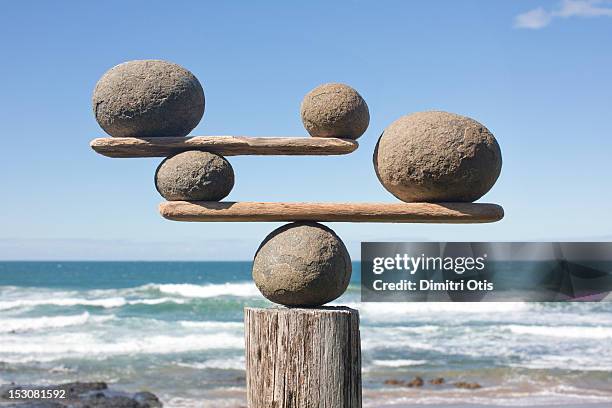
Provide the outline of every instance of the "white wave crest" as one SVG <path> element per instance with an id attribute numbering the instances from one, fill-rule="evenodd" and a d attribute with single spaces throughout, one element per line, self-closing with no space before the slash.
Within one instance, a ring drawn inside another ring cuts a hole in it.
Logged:
<path id="1" fill-rule="evenodd" d="M 428 363 L 426 360 L 421 360 L 399 359 L 394 360 L 372 360 L 372 364 L 379 366 L 388 367 L 401 367 L 421 365 Z"/>
<path id="2" fill-rule="evenodd" d="M 389 303 L 382 302 L 378 303 L 351 303 L 345 305 L 359 310 L 364 320 L 372 322 L 397 322 L 409 319 L 415 322 L 415 319 L 430 320 L 433 318 L 437 320 L 448 318 L 465 320 L 474 318 L 477 315 L 485 315 L 494 316 L 526 311 L 536 307 L 524 302 L 445 302 L 409 302 L 405 303 L 387 302 Z"/>
<path id="3" fill-rule="evenodd" d="M 365 334 L 362 338 L 362 350 L 372 351 L 373 350 L 377 350 L 396 349 L 400 348 L 417 352 L 422 351 L 433 351 L 442 352 L 443 348 L 438 345 L 434 345 L 430 342 L 422 341 L 416 341 L 409 336 L 399 337 L 401 336 L 393 337 L 366 337 Z"/>
<path id="4" fill-rule="evenodd" d="M 157 298 L 128 299 L 121 297 L 96 298 L 92 299 L 71 297 L 63 298 L 53 298 L 49 296 L 45 296 L 39 299 L 20 299 L 0 301 L 0 310 L 4 310 L 28 308 L 43 306 L 51 306 L 70 307 L 81 306 L 98 307 L 108 309 L 122 307 L 128 305 L 155 305 L 167 303 L 185 304 L 187 301 L 184 299 L 165 297 Z"/>
<path id="5" fill-rule="evenodd" d="M 87 311 L 79 315 L 55 316 L 50 317 L 46 316 L 34 318 L 18 318 L 0 319 L 0 333 L 5 333 L 31 331 L 46 329 L 63 328 L 63 327 L 83 325 L 89 322 L 102 322 L 111 320 L 116 316 L 91 316 Z"/>
<path id="6" fill-rule="evenodd" d="M 115 308 L 124 306 L 127 302 L 125 298 L 119 297 L 113 297 L 115 298 L 96 299 L 74 298 L 59 298 L 25 299 L 4 301 L 0 301 L 0 310 L 6 310 L 18 308 L 24 308 L 40 306 L 63 306 L 67 307 L 80 306 L 86 306 L 106 308 Z"/>
<path id="7" fill-rule="evenodd" d="M 255 297 L 260 296 L 259 292 L 253 283 L 245 282 L 241 283 L 209 284 L 205 285 L 185 284 L 162 284 L 157 286 L 160 292 L 168 294 L 191 298 L 209 298 L 223 296 L 248 297 Z"/>
<path id="8" fill-rule="evenodd" d="M 516 325 L 510 325 L 506 326 L 511 332 L 516 334 L 563 338 L 586 339 L 599 339 L 612 338 L 612 327 L 573 326 L 538 326 Z"/>
<path id="9" fill-rule="evenodd" d="M 245 357 L 236 357 L 238 358 L 218 359 L 213 359 L 202 362 L 188 363 L 177 363 L 178 366 L 190 368 L 199 370 L 210 369 L 237 370 L 245 370 Z"/>
<path id="10" fill-rule="evenodd" d="M 549 355 L 548 356 L 534 357 L 523 362 L 510 364 L 510 366 L 532 369 L 559 369 L 568 370 L 591 371 L 601 371 L 608 372 L 612 371 L 612 359 L 606 356 L 602 357 L 598 355 L 585 356 L 571 355 L 567 356 Z"/>
<path id="11" fill-rule="evenodd" d="M 66 333 L 55 335 L 28 337 L 17 337 L 8 335 L 0 336 L 0 343 L 2 347 L 0 351 L 0 360 L 12 363 L 18 362 L 22 363 L 36 361 L 53 361 L 68 358 L 76 358 L 97 359 L 119 355 L 158 354 L 170 354 L 209 350 L 240 349 L 244 347 L 243 335 L 222 333 L 180 336 L 157 335 L 149 336 L 140 336 L 134 333 L 134 337 L 110 338 L 105 340 L 96 335 L 88 333 Z"/>
<path id="12" fill-rule="evenodd" d="M 187 302 L 183 299 L 177 299 L 166 297 L 162 298 L 158 298 L 142 299 L 131 300 L 127 302 L 130 305 L 135 305 L 139 304 L 148 305 L 155 305 L 167 303 L 183 304 Z"/>
<path id="13" fill-rule="evenodd" d="M 207 329 L 212 330 L 234 329 L 238 329 L 242 330 L 244 326 L 242 322 L 234 322 L 212 321 L 180 321 L 179 323 L 182 327 L 189 328 Z"/>

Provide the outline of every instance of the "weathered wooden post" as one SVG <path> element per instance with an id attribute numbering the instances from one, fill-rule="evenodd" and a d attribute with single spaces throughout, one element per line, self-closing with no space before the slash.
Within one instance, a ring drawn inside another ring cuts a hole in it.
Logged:
<path id="1" fill-rule="evenodd" d="M 277 307 L 273 308 L 245 308 L 245 330 L 247 397 L 249 408 L 358 408 L 362 406 L 361 389 L 361 355 L 358 311 L 345 307 L 294 308 Z"/>

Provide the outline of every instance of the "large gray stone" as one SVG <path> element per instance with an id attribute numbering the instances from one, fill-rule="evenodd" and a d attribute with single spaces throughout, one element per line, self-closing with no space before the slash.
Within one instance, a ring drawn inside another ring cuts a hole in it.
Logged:
<path id="1" fill-rule="evenodd" d="M 168 201 L 192 200 L 197 201 L 219 201 L 230 193 L 234 184 L 234 174 L 231 164 L 223 157 L 209 152 L 195 151 L 187 151 L 167 158 L 158 166 L 155 176 L 155 182 L 158 192 Z"/>
<path id="2" fill-rule="evenodd" d="M 267 236 L 255 255 L 252 274 L 256 285 L 263 295 L 273 302 L 289 306 L 319 306 L 329 302 L 342 295 L 348 286 L 352 269 L 350 257 L 344 244 L 336 234 L 326 226 L 312 222 L 297 222 L 280 227 Z"/>
<path id="3" fill-rule="evenodd" d="M 402 117 L 386 128 L 380 137 L 375 150 L 373 160 L 376 173 L 383 186 L 400 200 L 407 202 L 471 202 L 477 200 L 491 189 L 500 174 L 502 163 L 501 151 L 495 138 L 485 126 L 470 118 L 447 112 L 432 111 L 416 113 Z"/>
<path id="4" fill-rule="evenodd" d="M 159 60 L 137 60 L 119 64 L 105 73 L 96 85 L 93 96 L 93 108 L 96 119 L 105 132 L 114 137 L 146 137 L 185 136 L 197 126 L 204 113 L 205 99 L 201 84 L 191 72 L 176 64 Z"/>
<path id="5" fill-rule="evenodd" d="M 347 85 L 336 83 L 329 83 L 318 86 L 307 94 L 304 98 L 301 105 L 301 116 L 303 124 L 312 137 L 334 137 L 352 139 L 357 139 L 365 132 L 369 124 L 369 112 L 367 104 L 358 92 Z"/>

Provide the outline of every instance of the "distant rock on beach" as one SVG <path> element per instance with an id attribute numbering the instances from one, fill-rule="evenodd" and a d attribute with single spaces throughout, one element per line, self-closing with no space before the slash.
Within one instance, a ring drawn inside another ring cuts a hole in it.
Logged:
<path id="1" fill-rule="evenodd" d="M 384 381 L 385 385 L 401 386 L 412 387 L 421 387 L 424 385 L 424 381 L 421 377 L 417 376 L 410 381 L 392 378 Z M 475 390 L 483 387 L 479 383 L 473 382 L 459 381 L 451 384 L 457 388 L 468 389 Z M 433 385 L 442 385 L 446 383 L 445 379 L 441 377 L 435 377 L 437 378 L 430 379 L 429 383 Z"/>
<path id="2" fill-rule="evenodd" d="M 107 384 L 103 382 L 75 382 L 49 386 L 40 386 L 30 385 L 26 386 L 10 385 L 0 386 L 0 407 L 5 408 L 160 408 L 164 406 L 155 395 L 149 392 L 128 393 L 109 389 Z M 59 399 L 11 399 L 11 392 L 19 390 L 60 390 L 65 391 L 65 398 Z"/>

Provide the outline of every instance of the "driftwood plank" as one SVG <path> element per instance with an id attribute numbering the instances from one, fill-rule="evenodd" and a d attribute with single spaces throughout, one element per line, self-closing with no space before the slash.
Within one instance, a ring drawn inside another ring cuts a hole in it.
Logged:
<path id="1" fill-rule="evenodd" d="M 199 150 L 213 152 L 224 156 L 245 155 L 341 155 L 350 153 L 358 148 L 358 143 L 354 140 L 334 138 L 292 137 L 257 137 L 235 136 L 196 136 L 194 137 L 165 137 L 143 138 L 117 138 L 111 137 L 94 139 L 89 143 L 93 150 L 102 155 L 115 158 L 154 157 L 166 157 L 181 152 L 191 150 Z"/>
<path id="2" fill-rule="evenodd" d="M 294 203 L 272 202 L 203 202 L 171 201 L 161 203 L 158 209 L 164 218 L 177 221 L 204 222 L 261 222 L 304 221 L 401 223 L 481 223 L 494 222 L 503 218 L 503 207 L 494 204 L 478 203 Z"/>
<path id="3" fill-rule="evenodd" d="M 312 309 L 278 308 L 267 309 L 245 308 L 245 331 L 247 398 L 249 408 L 358 408 L 362 407 L 361 390 L 361 355 L 358 311 L 344 307 L 322 307 Z"/>

